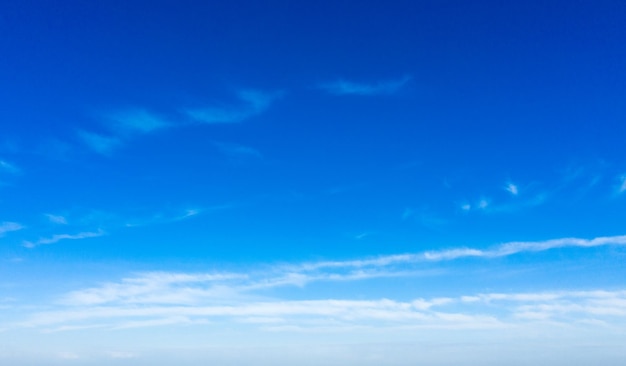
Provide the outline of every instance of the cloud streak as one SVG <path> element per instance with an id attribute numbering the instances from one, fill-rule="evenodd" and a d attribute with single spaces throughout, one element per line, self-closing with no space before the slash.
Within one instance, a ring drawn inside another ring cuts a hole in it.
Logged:
<path id="1" fill-rule="evenodd" d="M 492 258 L 503 257 L 528 252 L 540 252 L 558 248 L 570 248 L 579 247 L 586 248 L 612 245 L 617 246 L 626 245 L 626 235 L 618 236 L 599 237 L 592 239 L 570 238 L 562 238 L 543 241 L 529 242 L 509 242 L 487 249 L 470 248 L 464 247 L 418 253 L 398 254 L 365 259 L 342 261 L 323 261 L 303 264 L 296 268 L 311 270 L 325 268 L 350 268 L 383 267 L 406 263 L 415 263 L 433 261 L 446 261 L 470 257 L 481 258 Z"/>
<path id="2" fill-rule="evenodd" d="M 48 214 L 44 214 L 45 217 L 52 223 L 56 224 L 65 225 L 68 223 L 66 217 L 59 215 Z"/>
<path id="3" fill-rule="evenodd" d="M 20 173 L 20 169 L 13 164 L 10 163 L 4 160 L 0 160 L 0 171 L 3 171 L 12 174 L 16 174 Z"/>
<path id="4" fill-rule="evenodd" d="M 319 88 L 333 95 L 351 95 L 364 96 L 387 95 L 395 93 L 407 84 L 412 78 L 408 76 L 405 76 L 399 79 L 382 81 L 377 83 L 371 84 L 353 82 L 342 80 L 326 83 L 319 85 Z"/>
<path id="5" fill-rule="evenodd" d="M 113 150 L 122 145 L 122 140 L 115 136 L 109 136 L 80 130 L 82 131 L 78 131 L 78 135 L 83 142 L 90 148 L 97 153 L 104 155 L 110 155 L 113 151 Z"/>
<path id="6" fill-rule="evenodd" d="M 167 128 L 171 126 L 171 124 L 160 117 L 143 109 L 133 109 L 119 112 L 109 115 L 109 119 L 113 122 L 113 128 L 123 134 L 138 133 L 149 133 L 161 129 Z"/>
<path id="7" fill-rule="evenodd" d="M 442 272 L 409 266 L 430 262 L 450 261 L 462 258 L 497 258 L 525 252 L 539 252 L 555 248 L 576 247 L 586 248 L 610 245 L 626 245 L 626 236 L 616 236 L 591 239 L 566 238 L 535 242 L 510 242 L 485 250 L 473 248 L 455 248 L 439 251 L 429 251 L 413 254 L 401 254 L 343 261 L 323 261 L 303 263 L 291 265 L 275 265 L 260 271 L 219 273 L 192 273 L 148 272 L 124 279 L 119 283 L 111 283 L 98 287 L 70 293 L 61 300 L 62 304 L 83 305 L 102 305 L 115 302 L 124 304 L 145 303 L 165 303 L 194 304 L 211 298 L 216 299 L 241 298 L 262 290 L 290 286 L 301 287 L 314 282 L 360 281 L 374 278 L 420 276 L 432 276 Z M 50 242 L 71 238 L 64 236 L 56 236 L 46 241 Z"/>
<path id="8" fill-rule="evenodd" d="M 0 237 L 4 236 L 5 234 L 10 232 L 22 230 L 25 227 L 20 224 L 15 222 L 4 222 L 0 223 Z"/>
<path id="9" fill-rule="evenodd" d="M 577 247 L 587 248 L 611 245 L 626 245 L 626 235 L 591 239 L 565 238 L 533 242 L 509 242 L 487 249 L 463 248 L 384 256 L 346 261 L 324 261 L 287 265 L 268 266 L 243 272 L 190 273 L 161 271 L 140 273 L 120 280 L 66 293 L 45 311 L 37 311 L 12 327 L 34 327 L 44 331 L 67 331 L 93 328 L 114 329 L 203 324 L 216 321 L 250 325 L 265 331 L 311 331 L 335 329 L 375 328 L 394 329 L 426 328 L 439 329 L 476 329 L 516 327 L 529 322 L 574 324 L 582 322 L 604 324 L 610 322 L 626 325 L 626 290 L 555 291 L 523 293 L 479 293 L 439 297 L 396 300 L 383 298 L 353 300 L 314 294 L 313 298 L 285 299 L 277 289 L 287 287 L 302 287 L 314 282 L 335 282 L 360 281 L 388 277 L 430 276 L 442 273 L 419 269 L 420 263 L 450 261 L 462 258 L 496 258 L 526 252 L 539 252 L 557 248 Z M 92 236 L 79 234 L 74 236 L 60 235 L 39 241 L 40 244 Z"/>
<path id="10" fill-rule="evenodd" d="M 76 240 L 97 237 L 104 235 L 104 231 L 100 230 L 95 232 L 83 232 L 76 234 L 56 234 L 50 237 L 46 238 L 41 238 L 35 241 L 24 241 L 22 245 L 27 248 L 33 248 L 42 245 L 53 244 L 63 240 Z"/>
<path id="11" fill-rule="evenodd" d="M 282 95 L 282 93 L 269 93 L 252 90 L 243 90 L 238 93 L 238 98 L 241 102 L 237 105 L 223 106 L 212 106 L 200 108 L 190 108 L 183 111 L 191 120 L 202 123 L 209 124 L 220 124 L 239 123 L 247 119 L 257 115 L 268 109 L 272 103 Z"/>
<path id="12" fill-rule="evenodd" d="M 67 305 L 58 310 L 37 312 L 17 325 L 21 327 L 35 327 L 50 331 L 58 331 L 87 328 L 94 324 L 103 328 L 117 329 L 185 324 L 203 324 L 214 319 L 224 319 L 240 323 L 254 324 L 264 330 L 277 331 L 286 331 L 326 328 L 403 328 L 480 329 L 513 327 L 530 322 L 560 322 L 566 324 L 609 320 L 618 324 L 626 324 L 626 290 L 563 291 L 526 293 L 483 293 L 450 297 L 418 298 L 403 301 L 387 299 L 353 300 L 332 298 L 297 300 L 241 298 L 225 298 L 220 294 L 199 299 L 190 304 L 186 299 L 164 302 L 158 297 L 149 296 L 154 289 L 146 292 L 140 301 L 128 302 L 129 289 L 124 286 L 135 284 L 126 280 L 110 293 L 124 293 L 106 304 L 80 301 L 73 305 Z M 193 291 L 197 288 L 176 282 L 165 288 Z"/>
<path id="13" fill-rule="evenodd" d="M 105 127 L 109 130 L 109 134 L 104 134 L 81 130 L 77 132 L 80 139 L 92 150 L 103 155 L 111 155 L 113 151 L 137 136 L 175 127 L 187 126 L 193 123 L 218 124 L 238 123 L 262 113 L 268 109 L 275 100 L 281 97 L 283 93 L 271 93 L 254 90 L 242 90 L 237 93 L 238 102 L 232 105 L 220 106 L 211 106 L 200 108 L 190 108 L 178 113 L 178 119 L 177 124 L 143 108 L 128 109 L 111 113 L 104 116 L 106 122 Z"/>

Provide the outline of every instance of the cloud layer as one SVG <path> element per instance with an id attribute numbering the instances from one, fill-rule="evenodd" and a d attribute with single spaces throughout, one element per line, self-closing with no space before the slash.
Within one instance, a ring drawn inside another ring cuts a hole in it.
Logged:
<path id="1" fill-rule="evenodd" d="M 19 325 L 53 330 L 66 330 L 96 325 L 111 329 L 179 324 L 192 324 L 205 322 L 215 318 L 227 318 L 237 322 L 257 324 L 260 328 L 276 330 L 299 328 L 304 329 L 333 326 L 466 328 L 484 328 L 508 326 L 526 321 L 554 321 L 567 323 L 583 321 L 607 322 L 615 317 L 621 322 L 626 322 L 626 290 L 553 291 L 530 293 L 482 293 L 448 297 L 415 298 L 411 300 L 330 298 L 288 299 L 276 296 L 278 289 L 307 286 L 317 282 L 333 282 L 364 281 L 377 278 L 428 276 L 436 274 L 433 270 L 425 270 L 419 265 L 428 262 L 452 261 L 461 258 L 495 258 L 526 252 L 539 252 L 555 248 L 574 247 L 586 248 L 611 245 L 626 245 L 626 235 L 589 239 L 565 238 L 536 242 L 510 242 L 488 249 L 462 248 L 343 261 L 324 261 L 285 265 L 278 265 L 242 272 L 186 273 L 178 272 L 145 272 L 121 280 L 70 292 L 60 297 L 50 310 L 37 312 Z M 60 240 L 96 236 L 102 233 L 85 233 L 73 236 L 60 235 L 38 241 L 37 245 L 50 243 Z"/>

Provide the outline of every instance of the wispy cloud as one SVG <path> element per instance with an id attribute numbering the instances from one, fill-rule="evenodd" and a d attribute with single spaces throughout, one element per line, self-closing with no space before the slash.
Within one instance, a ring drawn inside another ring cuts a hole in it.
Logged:
<path id="1" fill-rule="evenodd" d="M 153 113 L 143 109 L 134 109 L 130 110 L 122 111 L 110 114 L 108 117 L 113 123 L 113 128 L 123 134 L 134 133 L 148 133 L 160 129 L 170 127 L 170 123 L 166 121 L 161 117 Z"/>
<path id="2" fill-rule="evenodd" d="M 231 123 L 238 123 L 257 115 L 267 110 L 274 101 L 283 95 L 280 93 L 270 93 L 252 90 L 242 90 L 238 94 L 239 103 L 235 105 L 213 106 L 198 108 L 192 108 L 184 110 L 185 114 L 194 121 L 210 124 Z"/>
<path id="3" fill-rule="evenodd" d="M 352 95 L 369 96 L 391 94 L 396 92 L 408 83 L 412 78 L 408 76 L 405 76 L 399 79 L 382 81 L 375 83 L 360 83 L 340 80 L 319 85 L 319 88 L 326 91 L 331 94 L 338 95 Z"/>
<path id="4" fill-rule="evenodd" d="M 482 198 L 478 201 L 477 206 L 477 208 L 481 210 L 485 210 L 489 207 L 490 203 L 486 198 Z"/>
<path id="5" fill-rule="evenodd" d="M 534 321 L 548 321 L 572 324 L 586 320 L 601 322 L 605 319 L 620 323 L 626 323 L 626 290 L 563 291 L 524 293 L 481 293 L 450 297 L 416 298 L 401 301 L 388 299 L 355 300 L 330 298 L 294 300 L 233 296 L 224 291 L 228 276 L 172 274 L 161 273 L 106 284 L 101 287 L 76 291 L 68 295 L 60 309 L 36 313 L 18 325 L 58 331 L 87 327 L 95 321 L 98 327 L 117 329 L 183 324 L 203 324 L 213 318 L 228 319 L 240 323 L 254 324 L 266 330 L 316 329 L 320 326 L 342 328 L 358 326 L 391 328 L 402 327 L 457 329 L 477 329 L 510 327 Z M 207 283 L 218 284 L 208 289 L 204 287 Z M 221 287 L 222 291 L 211 291 Z"/>
<path id="6" fill-rule="evenodd" d="M 612 245 L 617 246 L 626 245 L 626 235 L 620 236 L 599 237 L 592 239 L 570 238 L 562 238 L 543 241 L 529 242 L 510 242 L 501 244 L 490 249 L 484 249 L 461 247 L 417 253 L 398 254 L 394 255 L 376 257 L 368 259 L 351 260 L 347 261 L 325 261 L 301 264 L 301 268 L 309 270 L 324 268 L 351 268 L 384 267 L 392 266 L 397 264 L 416 263 L 428 261 L 446 261 L 469 257 L 494 258 L 508 256 L 528 252 L 541 252 L 557 248 L 578 247 L 586 248 Z"/>
<path id="7" fill-rule="evenodd" d="M 363 281 L 376 278 L 437 275 L 431 271 L 419 270 L 419 263 L 449 261 L 469 257 L 489 259 L 527 252 L 539 252 L 557 248 L 576 247 L 585 248 L 612 245 L 626 245 L 626 235 L 591 239 L 565 238 L 534 242 L 510 242 L 488 249 L 458 247 L 445 250 L 383 256 L 345 261 L 323 261 L 286 265 L 265 266 L 240 272 L 187 273 L 183 272 L 144 272 L 113 282 L 66 293 L 49 311 L 38 311 L 18 325 L 53 331 L 87 328 L 91 326 L 110 329 L 201 324 L 216 318 L 242 324 L 253 324 L 265 330 L 314 329 L 321 327 L 421 327 L 451 329 L 473 329 L 514 326 L 532 321 L 562 322 L 570 324 L 575 321 L 602 322 L 608 320 L 626 323 L 626 290 L 562 291 L 526 293 L 482 293 L 459 296 L 393 300 L 385 298 L 358 300 L 325 297 L 294 300 L 274 297 L 282 292 L 269 290 L 290 286 L 305 286 L 314 282 Z"/>
<path id="8" fill-rule="evenodd" d="M 166 210 L 162 212 L 159 212 L 150 216 L 141 218 L 127 219 L 123 225 L 125 227 L 134 227 L 152 225 L 177 222 L 193 218 L 205 213 L 215 212 L 234 208 L 234 204 L 223 204 L 221 205 L 199 207 L 195 207 L 175 210 Z"/>
<path id="9" fill-rule="evenodd" d="M 406 220 L 410 219 L 429 229 L 438 230 L 447 225 L 449 220 L 447 220 L 431 210 L 427 207 L 423 207 L 418 210 L 410 208 L 406 208 L 403 212 L 402 216 L 402 220 Z"/>
<path id="10" fill-rule="evenodd" d="M 97 237 L 104 235 L 104 231 L 100 230 L 95 232 L 83 232 L 76 234 L 56 234 L 50 237 L 46 238 L 41 238 L 35 241 L 24 241 L 23 246 L 27 248 L 33 248 L 37 246 L 56 243 L 62 240 L 74 240 Z"/>
<path id="11" fill-rule="evenodd" d="M 228 156 L 233 157 L 241 157 L 258 158 L 262 158 L 262 154 L 257 150 L 251 147 L 234 143 L 214 142 L 214 146 L 222 153 Z"/>
<path id="12" fill-rule="evenodd" d="M 506 192 L 507 191 L 514 196 L 517 196 L 519 193 L 518 188 L 519 187 L 511 182 L 508 182 L 505 187 Z"/>
<path id="13" fill-rule="evenodd" d="M 131 109 L 112 113 L 104 117 L 107 123 L 105 127 L 110 130 L 110 134 L 106 135 L 82 130 L 78 131 L 78 135 L 86 145 L 96 152 L 105 155 L 110 155 L 117 148 L 126 143 L 133 135 L 149 133 L 159 129 L 169 128 L 170 124 L 162 118 L 144 109 Z"/>
<path id="14" fill-rule="evenodd" d="M 0 223 L 0 237 L 4 236 L 6 233 L 20 230 L 24 228 L 25 227 L 20 224 L 15 222 L 4 222 Z"/>
<path id="15" fill-rule="evenodd" d="M 4 160 L 0 160 L 0 172 L 6 172 L 12 174 L 16 174 L 20 173 L 20 169 L 16 166 L 15 165 Z"/>
<path id="16" fill-rule="evenodd" d="M 489 214 L 494 213 L 509 213 L 518 211 L 524 209 L 530 208 L 544 204 L 548 198 L 548 194 L 542 192 L 526 198 L 518 200 L 506 202 L 493 201 L 487 198 L 482 198 L 475 202 L 475 204 L 471 204 L 467 202 L 462 202 L 459 207 L 463 212 L 478 211 Z M 512 195 L 517 196 L 517 192 L 516 194 L 511 193 Z"/>
<path id="17" fill-rule="evenodd" d="M 621 194 L 625 192 L 626 192 L 626 175 L 622 175 L 620 178 L 621 183 L 618 189 L 618 193 Z"/>
<path id="18" fill-rule="evenodd" d="M 125 279 L 120 284 L 107 284 L 100 287 L 74 292 L 65 297 L 62 302 L 68 304 L 81 305 L 91 305 L 118 302 L 127 304 L 148 302 L 190 304 L 211 298 L 227 298 L 237 296 L 263 289 L 288 286 L 303 286 L 311 282 L 340 281 L 358 281 L 375 278 L 418 276 L 430 276 L 440 272 L 421 269 L 419 265 L 426 262 L 450 261 L 462 258 L 495 258 L 528 252 L 540 252 L 556 248 L 577 247 L 585 248 L 612 245 L 626 245 L 626 235 L 591 239 L 565 238 L 535 242 L 510 242 L 488 249 L 482 249 L 462 247 L 443 250 L 391 255 L 342 261 L 323 261 L 286 265 L 275 265 L 260 271 L 220 273 L 191 273 L 149 272 Z M 193 290 L 187 287 L 192 284 Z"/>
<path id="19" fill-rule="evenodd" d="M 52 223 L 58 224 L 65 225 L 68 223 L 66 217 L 59 215 L 48 214 L 44 214 L 45 217 Z"/>
<path id="20" fill-rule="evenodd" d="M 110 155 L 114 149 L 122 145 L 122 140 L 115 136 L 108 136 L 80 130 L 78 133 L 79 136 L 86 145 L 93 150 L 98 153 L 104 155 Z"/>

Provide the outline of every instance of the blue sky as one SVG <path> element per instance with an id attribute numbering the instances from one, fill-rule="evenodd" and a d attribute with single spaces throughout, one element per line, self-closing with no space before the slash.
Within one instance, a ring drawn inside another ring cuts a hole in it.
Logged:
<path id="1" fill-rule="evenodd" d="M 103 3 L 24 1 L 0 4 L 0 271 L 0 363 L 15 365 L 200 365 L 209 364 L 448 365 L 461 363 L 526 365 L 530 363 L 622 365 L 626 359 L 626 229 L 626 102 L 625 2 L 618 1 L 395 1 L 391 2 L 109 1 Z"/>

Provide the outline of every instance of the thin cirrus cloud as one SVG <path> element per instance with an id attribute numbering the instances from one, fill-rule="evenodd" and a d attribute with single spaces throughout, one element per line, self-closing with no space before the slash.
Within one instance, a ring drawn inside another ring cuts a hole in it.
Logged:
<path id="1" fill-rule="evenodd" d="M 311 270 L 323 268 L 350 268 L 383 267 L 399 264 L 414 263 L 429 261 L 446 261 L 469 257 L 486 258 L 498 258 L 528 252 L 540 252 L 558 248 L 572 248 L 577 247 L 584 248 L 604 246 L 621 246 L 626 245 L 626 235 L 618 236 L 599 237 L 591 239 L 573 238 L 562 238 L 543 241 L 529 242 L 510 242 L 501 244 L 490 249 L 482 249 L 462 247 L 435 251 L 427 251 L 420 253 L 399 254 L 366 259 L 342 261 L 325 261 L 301 264 L 302 269 Z"/>
<path id="2" fill-rule="evenodd" d="M 519 192 L 518 186 L 511 182 L 510 182 L 506 184 L 505 189 L 505 190 L 511 194 L 511 195 L 516 196 L 520 193 Z"/>
<path id="3" fill-rule="evenodd" d="M 95 232 L 83 232 L 76 234 L 56 234 L 50 237 L 45 238 L 41 238 L 35 241 L 24 241 L 22 245 L 26 248 L 34 248 L 41 245 L 53 244 L 63 240 L 76 240 L 97 237 L 101 236 L 105 234 L 103 230 L 99 230 Z"/>
<path id="4" fill-rule="evenodd" d="M 94 151 L 102 155 L 109 155 L 117 148 L 122 145 L 123 141 L 119 137 L 99 134 L 82 130 L 78 131 L 78 135 L 85 144 Z"/>
<path id="5" fill-rule="evenodd" d="M 231 209 L 236 206 L 233 204 L 223 204 L 219 205 L 200 207 L 187 208 L 182 210 L 159 212 L 148 217 L 129 219 L 124 222 L 123 226 L 128 228 L 133 227 L 137 227 L 161 224 L 173 223 L 195 218 L 202 214 L 216 212 Z"/>
<path id="6" fill-rule="evenodd" d="M 364 96 L 387 95 L 395 93 L 407 84 L 411 80 L 411 76 L 405 76 L 399 79 L 382 81 L 375 83 L 361 83 L 342 80 L 320 84 L 318 88 L 334 95 L 351 95 Z"/>
<path id="7" fill-rule="evenodd" d="M 112 123 L 112 128 L 123 134 L 140 133 L 149 133 L 161 129 L 167 128 L 171 126 L 171 124 L 161 117 L 155 114 L 142 109 L 133 109 L 110 114 L 108 118 Z"/>
<path id="8" fill-rule="evenodd" d="M 564 238 L 534 242 L 515 242 L 505 243 L 490 249 L 482 249 L 461 247 L 438 251 L 427 251 L 420 253 L 399 254 L 343 261 L 323 261 L 286 265 L 276 265 L 259 271 L 216 273 L 190 273 L 150 272 L 124 279 L 119 283 L 108 283 L 99 287 L 76 291 L 64 296 L 61 303 L 74 306 L 85 305 L 103 305 L 111 303 L 137 304 L 155 302 L 160 303 L 193 304 L 212 299 L 243 299 L 265 289 L 289 286 L 302 287 L 315 282 L 333 282 L 360 281 L 377 278 L 429 276 L 438 275 L 441 271 L 420 269 L 420 263 L 450 261 L 463 258 L 481 258 L 488 259 L 509 256 L 521 253 L 546 251 L 552 249 L 574 247 L 585 248 L 614 245 L 619 246 L 626 245 L 626 236 L 615 236 L 590 239 Z"/>
<path id="9" fill-rule="evenodd" d="M 4 160 L 0 160 L 0 172 L 4 172 L 12 174 L 16 174 L 20 173 L 20 169 L 16 166 L 15 165 Z"/>
<path id="10" fill-rule="evenodd" d="M 420 275 L 409 265 L 427 262 L 449 261 L 461 258 L 495 258 L 526 252 L 539 252 L 557 248 L 577 247 L 584 248 L 613 245 L 626 245 L 626 235 L 591 239 L 565 238 L 534 242 L 510 242 L 488 249 L 462 248 L 341 261 L 324 261 L 291 265 L 279 265 L 241 272 L 188 273 L 180 272 L 144 272 L 124 279 L 66 293 L 46 311 L 37 311 L 11 326 L 37 328 L 46 332 L 87 329 L 95 326 L 106 329 L 117 329 L 162 326 L 203 324 L 218 319 L 234 324 L 252 324 L 262 330 L 280 331 L 333 329 L 337 330 L 357 327 L 394 329 L 405 328 L 478 329 L 498 329 L 518 326 L 529 322 L 575 324 L 626 324 L 626 291 L 617 289 L 608 290 L 596 289 L 519 293 L 480 293 L 457 295 L 450 297 L 416 298 L 409 300 L 378 299 L 358 300 L 325 297 L 293 300 L 275 296 L 282 293 L 268 290 L 288 286 L 302 286 L 321 281 L 364 281 L 375 278 Z"/>
<path id="11" fill-rule="evenodd" d="M 618 189 L 618 193 L 621 194 L 625 192 L 626 192 L 626 175 L 623 175 L 620 177 L 621 183 Z"/>
<path id="12" fill-rule="evenodd" d="M 67 218 L 64 216 L 60 215 L 48 214 L 44 214 L 44 215 L 49 221 L 50 222 L 56 224 L 64 225 L 68 224 Z"/>
<path id="13" fill-rule="evenodd" d="M 214 106 L 182 110 L 182 116 L 188 120 L 175 123 L 145 109 L 138 108 L 119 111 L 105 115 L 106 127 L 111 131 L 107 134 L 98 133 L 82 130 L 77 131 L 79 138 L 92 150 L 103 155 L 111 155 L 113 151 L 129 141 L 136 136 L 170 128 L 188 126 L 192 122 L 198 122 L 208 124 L 217 124 L 238 123 L 266 111 L 275 100 L 281 97 L 283 93 L 270 93 L 253 90 L 244 90 L 237 92 L 238 104 L 218 107 Z"/>
<path id="14" fill-rule="evenodd" d="M 78 131 L 78 135 L 87 146 L 97 153 L 104 155 L 111 155 L 113 151 L 129 141 L 134 135 L 150 133 L 157 130 L 170 127 L 170 123 L 157 115 L 142 109 L 132 109 L 134 110 L 119 111 L 106 116 L 107 126 L 111 131 L 109 134 L 101 134 L 82 130 Z"/>
<path id="15" fill-rule="evenodd" d="M 25 227 L 20 224 L 15 222 L 4 222 L 0 223 L 0 237 L 4 236 L 5 234 L 10 232 L 22 230 Z"/>
<path id="16" fill-rule="evenodd" d="M 95 323 L 98 327 L 117 329 L 163 325 L 205 323 L 211 319 L 228 319 L 235 322 L 255 324 L 263 330 L 293 330 L 293 326 L 304 330 L 330 326 L 335 329 L 358 326 L 381 328 L 416 327 L 451 329 L 482 329 L 505 328 L 536 321 L 564 322 L 571 325 L 585 320 L 600 323 L 611 321 L 620 324 L 626 323 L 626 290 L 555 291 L 520 293 L 480 293 L 449 297 L 415 298 L 403 301 L 388 299 L 351 300 L 334 298 L 318 298 L 293 300 L 241 295 L 232 281 L 247 281 L 249 277 L 171 273 L 149 273 L 115 283 L 108 283 L 98 287 L 70 292 L 52 310 L 35 312 L 14 326 L 39 328 L 45 331 L 57 331 L 87 329 Z"/>
<path id="17" fill-rule="evenodd" d="M 262 113 L 269 108 L 272 103 L 283 95 L 283 93 L 270 93 L 251 90 L 242 90 L 237 94 L 239 101 L 237 104 L 224 106 L 213 106 L 198 108 L 191 108 L 183 111 L 185 115 L 193 121 L 208 124 L 221 124 L 238 123 Z"/>

